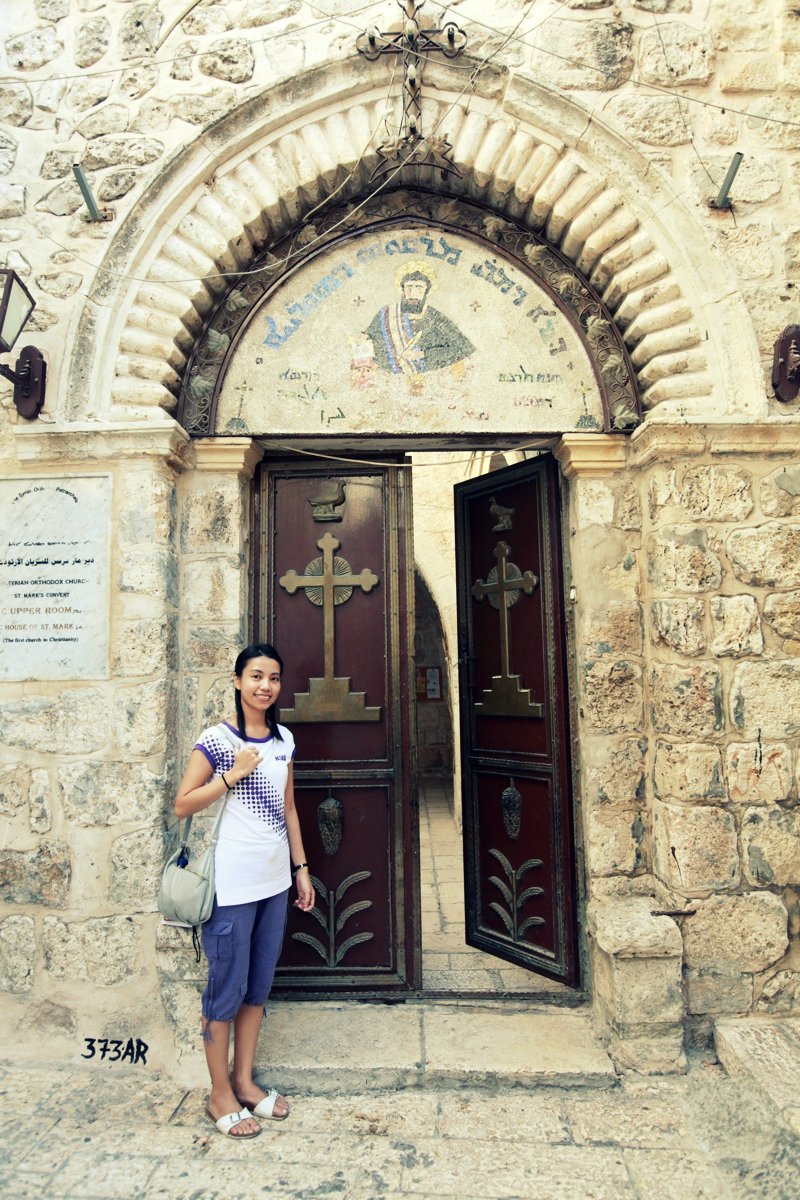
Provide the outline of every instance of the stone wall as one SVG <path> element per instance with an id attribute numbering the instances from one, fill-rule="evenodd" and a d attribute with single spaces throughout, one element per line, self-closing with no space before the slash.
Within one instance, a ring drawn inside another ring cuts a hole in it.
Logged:
<path id="1" fill-rule="evenodd" d="M 165 816 L 178 770 L 179 556 L 177 481 L 189 454 L 187 439 L 174 429 L 82 433 L 63 437 L 31 429 L 21 451 L 21 470 L 60 479 L 89 470 L 107 472 L 112 480 L 113 549 L 109 605 L 110 657 L 108 678 L 91 682 L 0 683 L 0 806 L 5 826 L 0 862 L 3 903 L 0 912 L 0 977 L 5 992 L 4 1019 L 10 1042 L 18 1040 L 22 1054 L 73 1057 L 84 1051 L 83 1037 L 140 1038 L 153 1047 L 155 1060 L 163 1063 L 171 1051 L 163 1044 L 164 1020 L 154 983 L 155 898 L 165 846 Z"/>
<path id="2" fill-rule="evenodd" d="M 692 1037 L 706 1041 L 713 1018 L 724 1013 L 795 1011 L 800 993 L 798 806 L 798 586 L 796 554 L 800 530 L 796 497 L 796 437 L 791 426 L 669 428 L 655 424 L 634 434 L 626 462 L 585 468 L 561 454 L 571 478 L 570 567 L 576 588 L 576 625 L 582 817 L 589 891 L 595 901 L 647 895 L 653 912 L 667 911 L 677 919 L 683 936 L 683 997 Z M 594 923 L 597 937 L 608 936 L 610 905 Z M 601 990 L 605 965 L 594 980 Z"/>
<path id="3" fill-rule="evenodd" d="M 681 1065 L 673 1029 L 685 1010 L 699 1040 L 716 1014 L 800 1007 L 797 748 L 800 510 L 794 433 L 799 405 L 778 405 L 767 383 L 774 337 L 796 317 L 800 272 L 800 15 L 790 0 L 545 0 L 511 40 L 524 0 L 463 0 L 452 12 L 468 31 L 472 67 L 491 54 L 465 100 L 463 73 L 429 68 L 425 97 L 452 136 L 465 179 L 450 186 L 540 230 L 593 280 L 622 329 L 651 415 L 626 452 L 625 439 L 565 439 L 558 452 L 567 483 L 567 561 L 576 590 L 573 685 L 578 833 L 591 903 L 603 906 L 590 925 L 597 1007 L 613 1037 L 647 1042 L 630 1003 L 652 1004 L 661 1060 Z M 235 439 L 190 449 L 160 406 L 173 409 L 185 360 L 224 280 L 329 196 L 361 198 L 374 162 L 373 133 L 396 119 L 385 66 L 354 59 L 352 20 L 314 18 L 300 0 L 199 4 L 173 29 L 178 5 L 10 0 L 0 93 L 0 258 L 31 286 L 38 303 L 26 333 L 48 355 L 48 404 L 33 428 L 16 417 L 8 383 L 0 383 L 0 470 L 7 475 L 107 470 L 114 484 L 110 675 L 99 682 L 0 684 L 0 809 L 9 829 L 1 853 L 0 965 L 7 1028 L 23 1039 L 34 1023 L 42 1033 L 24 1051 L 64 1053 L 84 1036 L 119 1036 L 125 1029 L 157 1044 L 162 1062 L 194 1040 L 198 975 L 163 932 L 155 949 L 155 888 L 179 763 L 196 729 L 229 703 L 231 654 L 246 627 L 250 476 L 258 453 Z M 435 491 L 486 466 L 475 461 L 438 474 L 418 503 L 420 563 L 439 608 L 452 661 L 455 615 Z M 708 207 L 735 149 L 745 152 L 729 212 Z M 81 161 L 108 221 L 89 223 L 70 169 Z M 657 992 L 637 991 L 652 953 L 660 960 Z M 389 2 L 374 11 L 387 28 L 398 10 Z M 637 918 L 628 928 L 624 901 L 634 898 Z"/>

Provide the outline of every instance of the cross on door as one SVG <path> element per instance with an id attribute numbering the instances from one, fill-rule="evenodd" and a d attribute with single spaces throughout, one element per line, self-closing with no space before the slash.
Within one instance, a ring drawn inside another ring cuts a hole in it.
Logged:
<path id="1" fill-rule="evenodd" d="M 484 691 L 484 700 L 474 703 L 477 715 L 544 717 L 543 705 L 532 701 L 529 689 L 522 688 L 519 676 L 511 673 L 508 610 L 516 604 L 522 594 L 531 595 L 538 586 L 538 577 L 531 571 L 522 572 L 508 560 L 510 546 L 501 540 L 492 552 L 497 564 L 485 582 L 477 579 L 470 592 L 478 602 L 487 597 L 499 611 L 501 675 L 493 676 L 492 687 Z"/>
<path id="2" fill-rule="evenodd" d="M 366 707 L 366 692 L 350 692 L 350 677 L 335 677 L 335 606 L 347 602 L 356 587 L 368 594 L 380 581 L 369 567 L 355 575 L 346 559 L 333 555 L 342 545 L 333 534 L 327 533 L 315 543 L 324 555 L 308 564 L 304 576 L 293 570 L 287 571 L 278 582 L 291 596 L 303 588 L 309 600 L 323 608 L 324 676 L 309 678 L 309 692 L 295 694 L 295 708 L 283 711 L 287 721 L 304 722 L 321 720 L 330 721 L 353 721 L 376 720 L 380 719 L 380 707 Z"/>

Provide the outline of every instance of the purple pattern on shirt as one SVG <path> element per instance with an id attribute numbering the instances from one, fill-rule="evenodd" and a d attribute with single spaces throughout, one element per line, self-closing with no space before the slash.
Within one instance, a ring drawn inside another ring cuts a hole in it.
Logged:
<path id="1" fill-rule="evenodd" d="M 267 823 L 269 827 L 288 841 L 284 813 L 284 798 L 278 789 L 257 769 L 249 776 L 239 781 L 232 790 L 230 798 L 238 800 L 254 815 Z M 195 748 L 203 752 L 218 775 L 222 775 L 233 768 L 235 753 L 231 745 L 212 729 L 205 734 L 203 743 L 197 743 Z"/>

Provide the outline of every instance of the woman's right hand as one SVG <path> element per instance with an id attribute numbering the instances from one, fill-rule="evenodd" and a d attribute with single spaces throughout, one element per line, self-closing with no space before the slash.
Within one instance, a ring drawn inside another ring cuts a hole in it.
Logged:
<path id="1" fill-rule="evenodd" d="M 261 753 L 251 746 L 244 746 L 236 755 L 233 766 L 226 774 L 229 781 L 233 777 L 236 783 L 253 773 L 262 759 Z"/>

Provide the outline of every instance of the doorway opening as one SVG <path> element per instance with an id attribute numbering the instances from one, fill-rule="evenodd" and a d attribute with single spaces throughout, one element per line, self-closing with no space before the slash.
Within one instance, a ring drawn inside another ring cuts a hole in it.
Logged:
<path id="1" fill-rule="evenodd" d="M 538 1003 L 575 1004 L 582 1002 L 582 992 L 466 943 L 464 843 L 460 768 L 458 650 L 453 619 L 455 607 L 456 549 L 453 496 L 453 484 L 484 476 L 525 458 L 524 454 L 476 452 L 466 456 L 462 453 L 414 453 L 412 459 L 415 565 L 415 614 L 414 667 L 416 702 L 415 723 L 419 819 L 422 994 L 440 997 L 535 999 Z M 433 589 L 427 582 L 428 575 L 435 581 Z"/>

